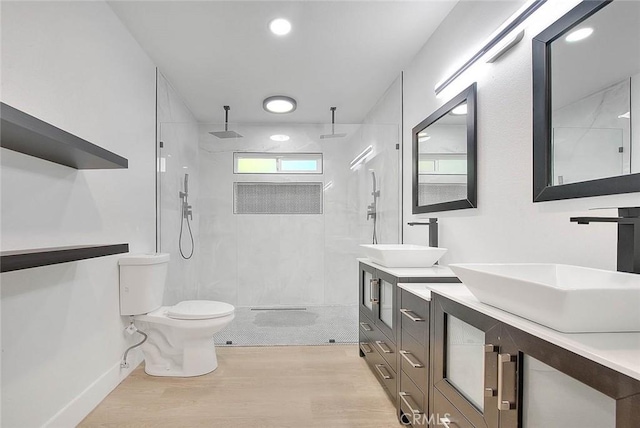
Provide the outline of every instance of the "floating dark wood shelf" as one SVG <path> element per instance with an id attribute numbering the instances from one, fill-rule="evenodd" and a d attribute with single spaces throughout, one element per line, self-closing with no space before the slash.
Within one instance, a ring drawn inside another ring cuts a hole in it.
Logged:
<path id="1" fill-rule="evenodd" d="M 0 268 L 1 272 L 6 272 L 37 267 L 80 260 L 117 254 L 126 253 L 129 251 L 129 244 L 114 244 L 112 245 L 97 245 L 73 246 L 7 251 L 1 252 Z"/>
<path id="2" fill-rule="evenodd" d="M 113 169 L 128 168 L 128 160 L 118 155 L 67 132 L 3 103 L 0 103 L 0 127 L 1 131 L 0 146 L 15 151 L 77 169 Z"/>

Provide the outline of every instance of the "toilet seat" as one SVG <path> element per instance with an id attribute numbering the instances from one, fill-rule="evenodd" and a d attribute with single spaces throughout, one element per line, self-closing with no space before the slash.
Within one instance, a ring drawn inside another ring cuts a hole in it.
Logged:
<path id="1" fill-rule="evenodd" d="M 235 309 L 232 305 L 223 302 L 203 300 L 191 300 L 187 301 L 183 301 L 173 306 L 168 308 L 166 313 L 169 318 L 181 320 L 200 320 L 218 318 L 233 314 Z"/>

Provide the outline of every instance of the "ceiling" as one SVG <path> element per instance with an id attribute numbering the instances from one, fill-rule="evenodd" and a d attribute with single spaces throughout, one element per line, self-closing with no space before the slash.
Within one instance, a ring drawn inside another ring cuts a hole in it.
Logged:
<path id="1" fill-rule="evenodd" d="M 384 92 L 411 60 L 455 4 L 456 0 L 436 1 L 308 1 L 110 1 L 111 7 L 178 92 L 200 122 L 222 122 L 224 117 L 223 105 L 231 105 L 230 122 L 272 122 L 325 123 L 330 121 L 330 106 L 337 106 L 336 123 L 360 123 Z M 284 115 L 275 115 L 262 110 L 262 99 L 272 95 L 286 95 L 294 97 L 298 103 L 297 111 Z M 289 35 L 279 37 L 270 33 L 267 27 L 269 20 L 283 16 L 291 21 L 293 29 Z"/>

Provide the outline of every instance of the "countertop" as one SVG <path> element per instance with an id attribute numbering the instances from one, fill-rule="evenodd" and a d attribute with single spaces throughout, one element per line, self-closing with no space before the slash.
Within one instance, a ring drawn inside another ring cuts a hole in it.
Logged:
<path id="1" fill-rule="evenodd" d="M 448 284 L 434 283 L 404 283 L 397 286 L 430 302 L 433 292 L 440 295 L 528 333 L 617 371 L 637 380 L 640 380 L 640 332 L 634 333 L 562 333 L 494 307 L 481 303 L 463 284 L 455 283 Z"/>
<path id="2" fill-rule="evenodd" d="M 391 268 L 380 265 L 373 262 L 367 258 L 358 258 L 357 260 L 374 268 L 399 278 L 414 278 L 429 277 L 433 278 L 446 277 L 457 277 L 451 270 L 451 269 L 445 266 L 437 265 L 427 268 Z"/>

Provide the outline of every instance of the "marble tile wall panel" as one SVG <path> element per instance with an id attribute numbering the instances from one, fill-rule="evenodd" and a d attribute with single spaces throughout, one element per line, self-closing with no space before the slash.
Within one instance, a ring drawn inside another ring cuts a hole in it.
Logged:
<path id="1" fill-rule="evenodd" d="M 318 137 L 329 128 L 317 125 L 265 126 L 231 125 L 232 129 L 243 135 L 243 139 L 219 140 L 208 133 L 217 125 L 201 125 L 199 166 L 201 215 L 200 220 L 200 247 L 199 298 L 223 300 L 238 306 L 263 307 L 337 305 L 353 305 L 357 303 L 357 258 L 361 252 L 358 244 L 368 242 L 371 226 L 366 220 L 366 206 L 370 200 L 371 180 L 366 169 L 352 171 L 348 166 L 356 151 L 360 151 L 363 137 L 362 125 L 345 125 L 338 131 L 347 133 L 347 137 L 323 140 Z M 233 183 L 237 181 L 286 181 L 321 181 L 325 184 L 323 215 L 233 215 Z M 322 175 L 245 175 L 233 173 L 233 151 L 323 152 L 324 171 Z M 397 173 L 397 154 L 394 144 L 390 152 L 382 151 L 374 163 L 380 167 L 379 180 L 384 183 Z M 276 144 L 267 137 L 276 132 L 291 135 L 291 140 Z M 397 190 L 387 196 L 396 202 L 392 209 L 398 210 Z M 386 165 L 381 159 L 389 155 L 393 158 Z M 395 223 L 390 228 L 397 233 L 397 212 Z M 392 164 L 388 173 L 381 170 Z M 380 199 L 380 209 L 386 206 Z"/>

